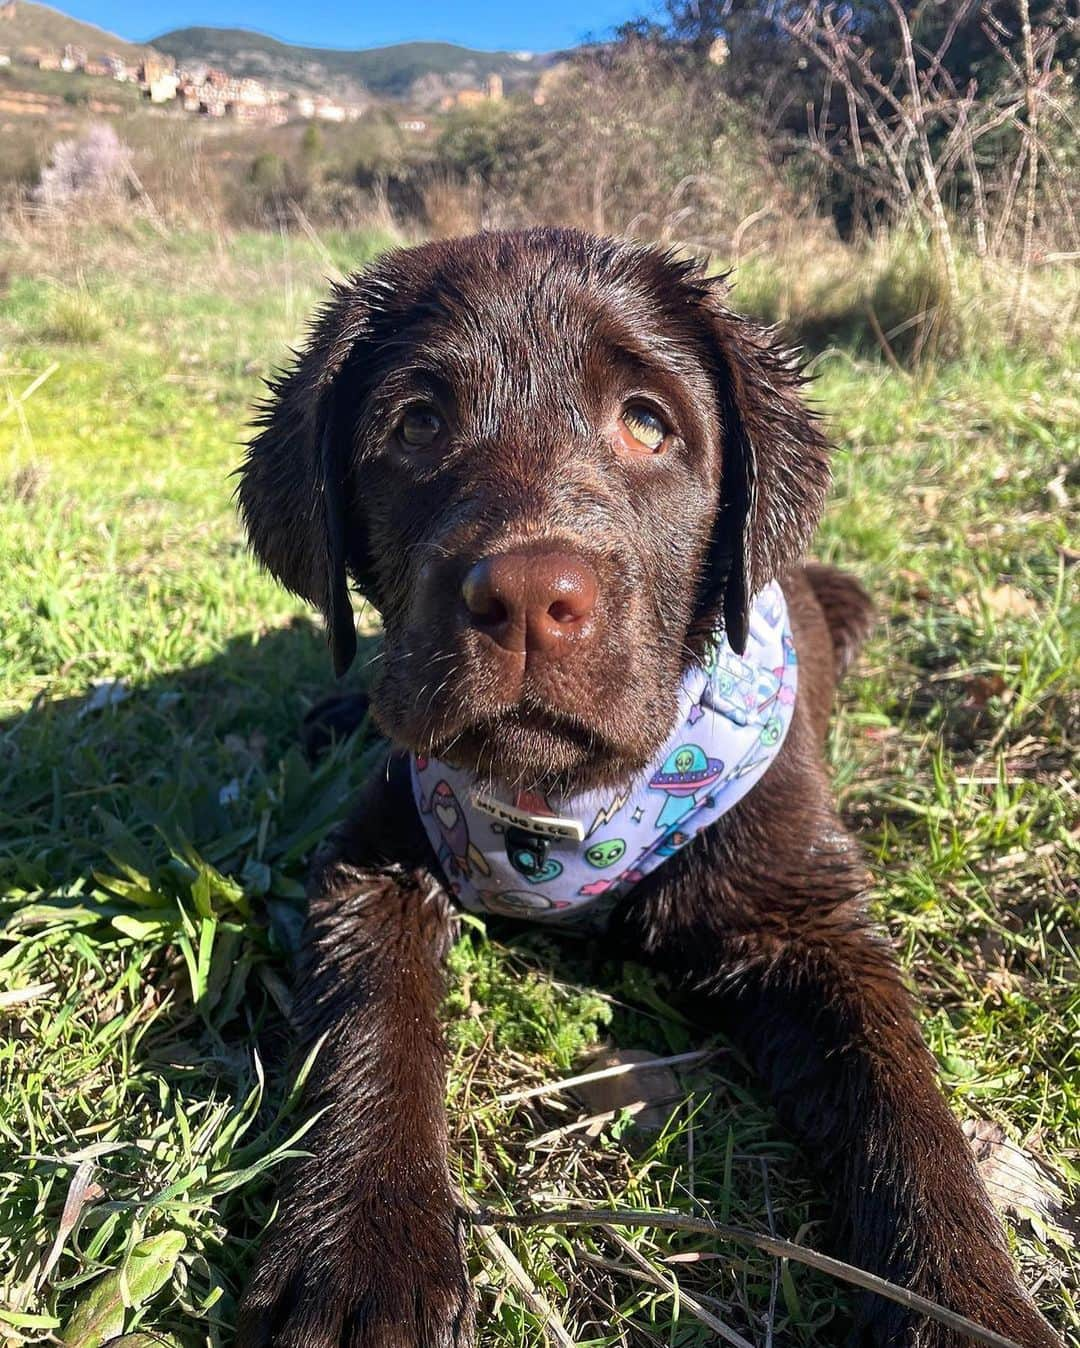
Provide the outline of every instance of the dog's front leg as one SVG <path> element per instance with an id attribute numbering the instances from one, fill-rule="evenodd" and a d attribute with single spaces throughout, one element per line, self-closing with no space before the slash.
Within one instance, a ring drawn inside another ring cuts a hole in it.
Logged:
<path id="1" fill-rule="evenodd" d="M 976 1171 L 969 1147 L 939 1088 L 934 1063 L 919 1034 L 910 1000 L 889 952 L 853 913 L 834 912 L 829 922 L 779 940 L 763 938 L 755 955 L 752 941 L 743 942 L 730 1023 L 734 1035 L 769 1086 L 780 1113 L 822 1175 L 847 1230 L 849 1259 L 1030 1348 L 1060 1348 L 1060 1341 L 1037 1312 L 1019 1281 L 998 1221 Z M 859 1299 L 851 1348 L 959 1348 L 970 1340 L 867 1293 Z"/>
<path id="2" fill-rule="evenodd" d="M 241 1307 L 237 1342 L 243 1348 L 334 1348 L 346 1344 L 361 1348 L 447 1348 L 472 1342 L 472 1296 L 463 1260 L 461 1221 L 448 1176 L 443 1053 L 438 1015 L 442 991 L 442 963 L 451 939 L 451 913 L 446 895 L 429 873 L 392 867 L 362 870 L 339 860 L 326 864 L 313 882 L 306 946 L 297 982 L 296 1020 L 303 1050 L 322 1040 L 305 1095 L 310 1111 L 320 1115 L 302 1145 L 312 1156 L 295 1164 L 281 1190 L 279 1212 L 266 1237 Z"/>
<path id="3" fill-rule="evenodd" d="M 635 916 L 641 942 L 675 977 L 704 997 L 703 1013 L 734 1039 L 768 1085 L 783 1122 L 798 1137 L 834 1203 L 851 1262 L 909 1288 L 1029 1348 L 1060 1348 L 1060 1341 L 1036 1310 L 1019 1280 L 1001 1227 L 978 1176 L 970 1149 L 941 1092 L 932 1056 L 924 1043 L 896 961 L 865 915 L 863 894 L 867 884 L 857 847 L 831 809 L 822 783 L 783 775 L 791 769 L 777 764 L 776 789 L 737 808 L 727 827 L 678 859 Z M 961 1348 L 969 1340 L 874 1294 L 860 1296 L 851 1348 Z"/>

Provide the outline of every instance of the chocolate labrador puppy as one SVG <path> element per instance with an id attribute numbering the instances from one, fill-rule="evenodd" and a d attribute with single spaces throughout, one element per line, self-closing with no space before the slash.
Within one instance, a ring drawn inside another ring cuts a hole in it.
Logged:
<path id="1" fill-rule="evenodd" d="M 391 747 L 315 867 L 295 1009 L 304 1046 L 324 1037 L 308 1093 L 318 1119 L 287 1182 L 240 1311 L 242 1348 L 469 1344 L 475 1328 L 460 1214 L 448 1169 L 440 1024 L 441 972 L 459 906 L 581 926 L 666 971 L 755 1064 L 784 1120 L 828 1182 L 855 1261 L 1030 1348 L 1059 1344 L 1020 1282 L 962 1133 L 946 1105 L 895 961 L 866 914 L 867 873 L 831 799 L 823 747 L 834 687 L 868 629 L 871 608 L 859 585 L 836 570 L 799 563 L 824 506 L 829 476 L 827 442 L 802 400 L 794 357 L 723 304 L 724 287 L 696 266 L 653 249 L 560 229 L 488 234 L 391 253 L 334 291 L 295 364 L 275 385 L 240 475 L 239 503 L 256 554 L 285 585 L 323 610 L 339 674 L 356 651 L 349 583 L 381 612 L 386 636 L 371 708 Z M 963 1337 L 869 1293 L 859 1302 L 851 1344 L 945 1348 Z"/>

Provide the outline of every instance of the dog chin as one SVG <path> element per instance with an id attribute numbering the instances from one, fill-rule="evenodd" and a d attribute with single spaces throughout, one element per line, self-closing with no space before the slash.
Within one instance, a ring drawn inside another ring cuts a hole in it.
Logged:
<path id="1" fill-rule="evenodd" d="M 431 755 L 507 791 L 528 790 L 565 795 L 624 784 L 645 767 L 639 752 L 631 752 L 628 746 L 616 744 L 603 730 L 578 719 L 513 709 L 471 724 L 453 734 L 438 737 L 432 748 Z"/>

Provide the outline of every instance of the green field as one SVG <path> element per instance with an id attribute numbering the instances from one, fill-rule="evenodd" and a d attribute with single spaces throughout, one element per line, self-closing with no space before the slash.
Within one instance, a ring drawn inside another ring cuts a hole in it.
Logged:
<path id="1" fill-rule="evenodd" d="M 254 1241 L 273 1207 L 275 1165 L 303 1140 L 304 1108 L 290 1091 L 287 1016 L 306 862 L 363 772 L 364 745 L 347 746 L 311 770 L 295 748 L 300 716 L 332 687 L 329 663 L 314 620 L 253 565 L 233 514 L 230 479 L 259 380 L 298 338 L 327 275 L 364 261 L 384 241 L 355 235 L 322 239 L 85 234 L 21 242 L 0 265 L 0 1079 L 0 1340 L 94 1345 L 147 1329 L 158 1343 L 226 1344 Z M 1080 1192 L 1080 928 L 1077 909 L 1080 620 L 1074 600 L 1080 411 L 1079 343 L 1059 331 L 1055 342 L 997 342 L 907 373 L 859 347 L 833 344 L 816 355 L 814 395 L 833 417 L 837 481 L 817 552 L 856 571 L 880 603 L 881 625 L 845 690 L 831 749 L 844 813 L 864 841 L 877 879 L 875 904 L 924 1003 L 923 1022 L 959 1117 L 1000 1124 L 1015 1182 L 1030 1157 L 1065 1208 L 1009 1221 L 1024 1273 L 1049 1318 L 1080 1335 L 1080 1260 L 1071 1252 Z M 623 1112 L 591 1131 L 568 1127 L 598 1108 L 554 1092 L 523 1101 L 499 1098 L 571 1074 L 601 1044 L 680 1054 L 702 1039 L 644 972 L 537 933 L 471 922 L 453 960 L 448 1017 L 454 1162 L 462 1189 L 479 1205 L 523 1210 L 555 1203 L 675 1208 L 826 1247 L 829 1202 L 740 1061 L 726 1049 L 683 1070 L 664 1130 L 643 1135 Z M 717 1339 L 672 1281 L 749 1343 L 830 1347 L 842 1341 L 847 1295 L 836 1281 L 746 1249 L 637 1227 L 622 1234 L 543 1227 L 503 1236 L 574 1342 L 697 1345 Z M 495 1247 L 477 1237 L 470 1249 L 487 1344 L 538 1343 L 538 1304 Z M 724 1259 L 667 1263 L 665 1256 L 714 1248 Z"/>

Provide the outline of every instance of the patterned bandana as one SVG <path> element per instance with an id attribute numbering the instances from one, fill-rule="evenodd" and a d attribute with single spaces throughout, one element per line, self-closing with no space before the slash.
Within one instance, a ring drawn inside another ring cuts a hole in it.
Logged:
<path id="1" fill-rule="evenodd" d="M 721 632 L 707 651 L 703 666 L 692 667 L 683 679 L 675 728 L 649 768 L 623 791 L 595 791 L 565 798 L 521 792 L 503 799 L 480 789 L 470 774 L 431 758 L 412 758 L 412 793 L 449 887 L 467 910 L 600 927 L 619 898 L 741 799 L 763 777 L 787 734 L 796 697 L 797 663 L 785 599 L 777 582 L 764 587 L 754 602 L 746 653 L 737 657 Z"/>

